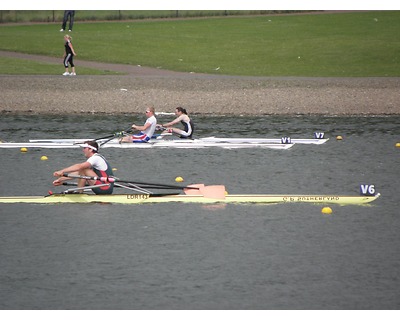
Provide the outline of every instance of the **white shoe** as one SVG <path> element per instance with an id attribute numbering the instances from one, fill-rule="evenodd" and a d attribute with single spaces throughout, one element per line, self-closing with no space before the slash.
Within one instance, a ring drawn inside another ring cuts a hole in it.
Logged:
<path id="1" fill-rule="evenodd" d="M 74 72 L 69 74 L 71 76 L 76 76 L 76 73 Z"/>
<path id="2" fill-rule="evenodd" d="M 73 31 L 69 29 L 69 32 L 71 32 Z"/>
<path id="3" fill-rule="evenodd" d="M 65 72 L 64 71 L 63 76 L 67 76 L 70 75 L 69 72 Z"/>
<path id="4" fill-rule="evenodd" d="M 63 32 L 64 30 L 65 29 L 60 29 L 60 32 Z"/>

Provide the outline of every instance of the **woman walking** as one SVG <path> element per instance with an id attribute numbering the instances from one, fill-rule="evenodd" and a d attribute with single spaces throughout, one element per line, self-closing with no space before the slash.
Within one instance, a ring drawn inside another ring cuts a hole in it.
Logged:
<path id="1" fill-rule="evenodd" d="M 68 75 L 72 76 L 76 76 L 75 67 L 73 61 L 73 57 L 77 55 L 76 54 L 72 45 L 72 37 L 67 34 L 67 35 L 64 36 L 65 45 L 64 43 L 65 49 L 64 55 L 63 57 L 64 59 L 63 64 L 64 62 L 65 71 L 63 74 L 64 76 L 68 76 Z M 69 73 L 69 64 L 71 67 L 71 73 Z"/>

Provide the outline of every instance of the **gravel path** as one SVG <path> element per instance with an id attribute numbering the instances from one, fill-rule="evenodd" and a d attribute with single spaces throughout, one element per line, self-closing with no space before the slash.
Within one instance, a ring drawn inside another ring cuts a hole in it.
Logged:
<path id="1" fill-rule="evenodd" d="M 304 114 L 349 115 L 369 115 L 400 114 L 400 78 L 312 78 L 290 77 L 241 77 L 183 73 L 128 65 L 108 64 L 76 60 L 77 77 L 68 77 L 62 76 L 63 69 L 61 59 L 1 51 L 0 57 L 13 57 L 60 64 L 60 76 L 14 76 L 0 75 L 1 98 L 0 112 L 27 112 L 45 114 L 80 113 L 142 113 L 146 106 L 153 105 L 157 111 L 173 112 L 176 106 L 185 107 L 191 114 L 247 114 L 251 115 L 270 114 L 286 114 L 291 115 Z M 79 66 L 125 72 L 124 76 L 79 76 Z"/>

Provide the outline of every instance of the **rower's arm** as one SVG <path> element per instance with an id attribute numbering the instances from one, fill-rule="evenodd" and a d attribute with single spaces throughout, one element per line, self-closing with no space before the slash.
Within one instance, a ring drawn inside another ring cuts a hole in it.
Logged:
<path id="1" fill-rule="evenodd" d="M 62 177 L 64 173 L 74 172 L 82 170 L 82 169 L 86 169 L 91 168 L 91 164 L 90 163 L 86 161 L 86 162 L 75 164 L 66 168 L 60 170 L 53 173 L 53 176 L 60 177 Z"/>
<path id="2" fill-rule="evenodd" d="M 140 131 L 144 131 L 149 127 L 151 126 L 151 123 L 147 122 L 148 123 L 144 123 L 146 124 L 142 126 L 132 125 L 132 128 Z"/>
<path id="3" fill-rule="evenodd" d="M 172 121 L 168 123 L 161 125 L 164 127 L 168 127 L 178 123 L 182 120 L 182 115 L 178 117 Z"/>

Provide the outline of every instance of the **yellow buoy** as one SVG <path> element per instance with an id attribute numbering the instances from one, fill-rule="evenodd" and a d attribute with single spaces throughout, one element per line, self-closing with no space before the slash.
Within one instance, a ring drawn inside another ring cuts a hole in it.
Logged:
<path id="1" fill-rule="evenodd" d="M 175 181 L 178 182 L 182 182 L 185 180 L 181 177 L 179 176 L 175 178 Z"/>
<path id="2" fill-rule="evenodd" d="M 399 148 L 400 148 L 400 141 L 398 144 L 397 142 L 395 146 Z"/>
<path id="3" fill-rule="evenodd" d="M 41 157 L 41 160 L 48 160 L 48 157 L 44 155 Z"/>
<path id="4" fill-rule="evenodd" d="M 26 152 L 29 150 L 25 147 L 23 147 L 19 150 L 22 152 Z"/>
<path id="5" fill-rule="evenodd" d="M 112 171 L 117 171 L 119 169 L 115 168 L 112 168 Z"/>
<path id="6" fill-rule="evenodd" d="M 321 212 L 324 214 L 332 214 L 333 211 L 332 210 L 330 207 L 326 207 L 322 208 Z"/>
<path id="7" fill-rule="evenodd" d="M 338 140 L 343 140 L 343 137 L 339 135 L 335 138 Z"/>

